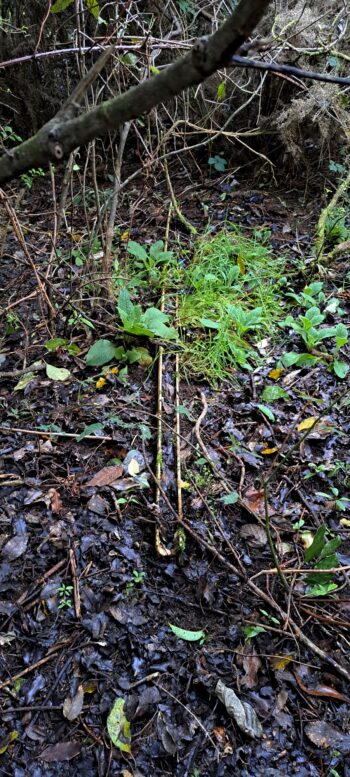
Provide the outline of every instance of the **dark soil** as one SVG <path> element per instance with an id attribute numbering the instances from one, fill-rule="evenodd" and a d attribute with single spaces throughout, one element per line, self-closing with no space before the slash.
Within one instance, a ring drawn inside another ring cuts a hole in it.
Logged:
<path id="1" fill-rule="evenodd" d="M 102 389 L 95 388 L 100 369 L 88 369 L 83 358 L 93 339 L 111 336 L 117 327 L 107 304 L 98 302 L 86 313 L 96 328 L 75 327 L 71 340 L 82 350 L 75 356 L 62 349 L 48 354 L 43 344 L 53 335 L 45 304 L 37 289 L 37 281 L 12 232 L 5 240 L 1 269 L 2 308 L 27 296 L 13 311 L 17 319 L 7 322 L 3 335 L 0 380 L 1 421 L 0 590 L 1 681 L 0 774 L 31 777 L 65 775 L 143 777 L 217 777 L 221 775 L 323 777 L 350 774 L 349 629 L 350 625 L 348 573 L 336 576 L 337 594 L 311 598 L 305 595 L 305 581 L 300 574 L 287 575 L 287 591 L 276 571 L 266 536 L 262 481 L 270 471 L 275 448 L 290 452 L 269 484 L 268 498 L 272 537 L 284 568 L 303 568 L 302 542 L 295 523 L 314 533 L 323 521 L 342 542 L 338 555 L 340 565 L 350 566 L 349 525 L 333 499 L 316 495 L 336 487 L 342 497 L 350 486 L 349 432 L 350 424 L 346 386 L 323 366 L 287 372 L 281 383 L 289 398 L 273 404 L 274 424 L 258 408 L 262 388 L 275 382 L 269 376 L 286 343 L 276 344 L 253 374 L 237 373 L 215 390 L 204 383 L 182 382 L 179 399 L 189 412 L 181 417 L 181 477 L 183 481 L 183 524 L 179 524 L 176 482 L 174 360 L 171 350 L 166 353 L 164 371 L 163 471 L 158 502 L 156 498 L 156 372 L 132 365 L 126 383 L 111 373 Z M 228 218 L 248 233 L 257 225 L 271 229 L 274 252 L 288 252 L 290 265 L 294 256 L 306 255 L 317 205 L 300 205 L 297 197 L 244 189 L 221 199 L 222 188 L 210 185 L 195 198 L 190 188 L 180 201 L 184 214 L 202 228 L 202 202 L 207 201 L 213 232 Z M 39 270 L 50 249 L 47 184 L 41 182 L 21 206 L 21 224 L 27 224 L 30 255 Z M 219 679 L 254 709 L 262 728 L 262 736 L 244 732 L 214 692 Z M 161 193 L 148 202 L 146 220 L 141 208 L 135 213 L 131 237 L 163 237 L 166 215 Z M 131 726 L 131 753 L 110 740 L 106 720 L 117 698 L 125 700 L 124 713 Z M 79 279 L 68 279 L 62 263 L 54 279 L 55 299 L 61 300 L 55 336 L 67 336 L 66 303 Z M 48 380 L 44 369 L 38 369 L 24 388 L 18 387 L 24 368 L 44 359 L 73 373 L 69 382 Z M 324 421 L 303 441 L 296 424 L 330 406 Z M 113 485 L 88 484 L 105 466 L 122 462 Z M 125 461 L 130 451 L 138 451 L 142 478 L 148 477 L 148 487 L 142 488 Z M 187 641 L 174 634 L 169 625 L 206 634 L 203 640 Z M 225 505 L 223 481 L 240 492 L 240 503 Z M 246 582 L 253 579 L 265 596 L 264 600 Z M 350 310 L 345 292 L 342 299 L 347 324 Z M 292 621 L 309 640 L 308 645 L 294 632 Z M 343 281 L 336 273 L 329 283 L 338 289 Z M 319 473 L 307 479 L 311 463 L 319 467 Z M 304 279 L 295 275 L 295 289 L 303 289 Z M 334 473 L 319 466 L 334 463 Z M 322 723 L 318 739 L 312 727 Z M 284 620 L 274 604 L 289 615 Z M 128 223 L 127 209 L 120 225 Z"/>

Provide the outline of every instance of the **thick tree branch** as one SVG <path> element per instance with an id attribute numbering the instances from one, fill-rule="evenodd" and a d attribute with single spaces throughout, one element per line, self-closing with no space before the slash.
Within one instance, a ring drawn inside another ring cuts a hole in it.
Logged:
<path id="1" fill-rule="evenodd" d="M 201 83 L 219 68 L 228 65 L 232 57 L 255 27 L 268 7 L 270 0 L 241 0 L 233 13 L 217 31 L 206 39 L 199 39 L 191 51 L 158 74 L 134 87 L 124 94 L 101 104 L 84 114 L 69 120 L 59 113 L 39 130 L 34 136 L 0 158 L 0 183 L 7 181 L 29 168 L 46 165 L 49 161 L 59 161 L 77 147 L 107 133 L 128 121 L 135 119 L 189 87 Z"/>

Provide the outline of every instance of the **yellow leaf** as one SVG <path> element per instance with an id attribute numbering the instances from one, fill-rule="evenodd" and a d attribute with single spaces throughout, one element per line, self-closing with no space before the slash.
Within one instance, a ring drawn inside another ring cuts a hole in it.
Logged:
<path id="1" fill-rule="evenodd" d="M 75 242 L 79 242 L 82 238 L 81 234 L 74 232 L 72 232 L 71 235 L 72 240 Z"/>
<path id="2" fill-rule="evenodd" d="M 18 731 L 12 730 L 9 734 L 4 736 L 0 741 L 0 754 L 3 754 L 7 749 L 10 743 L 18 738 Z"/>
<path id="3" fill-rule="evenodd" d="M 129 231 L 127 230 L 123 232 L 120 238 L 123 241 L 128 241 L 129 237 Z"/>
<path id="4" fill-rule="evenodd" d="M 149 67 L 151 73 L 156 75 L 160 73 L 160 70 L 156 67 L 152 65 L 150 65 L 150 69 Z"/>
<path id="5" fill-rule="evenodd" d="M 300 535 L 304 549 L 307 549 L 312 545 L 314 537 L 313 533 L 310 531 L 304 531 Z"/>
<path id="6" fill-rule="evenodd" d="M 279 379 L 279 378 L 284 371 L 284 369 L 282 368 L 277 368 L 272 370 L 268 373 L 268 377 L 271 379 L 275 380 Z"/>
<path id="7" fill-rule="evenodd" d="M 267 448 L 261 451 L 262 455 L 269 455 L 278 452 L 278 448 L 276 447 L 272 447 L 274 448 Z"/>
<path id="8" fill-rule="evenodd" d="M 297 429 L 300 433 L 300 431 L 305 431 L 311 429 L 314 425 L 318 417 L 312 416 L 305 419 L 301 422 L 298 425 Z"/>
<path id="9" fill-rule="evenodd" d="M 292 661 L 293 661 L 293 656 L 291 655 L 287 655 L 285 656 L 275 656 L 271 657 L 271 664 L 274 670 L 284 670 L 288 664 Z"/>
<path id="10" fill-rule="evenodd" d="M 101 377 L 97 380 L 96 384 L 96 388 L 102 388 L 106 383 L 106 379 L 102 377 Z"/>
<path id="11" fill-rule="evenodd" d="M 237 264 L 241 275 L 244 275 L 246 271 L 245 263 L 243 257 L 239 255 L 238 254 L 237 260 Z"/>
<path id="12" fill-rule="evenodd" d="M 109 373 L 112 374 L 117 375 L 119 371 L 120 370 L 116 367 L 112 367 L 114 368 L 109 369 Z"/>
<path id="13" fill-rule="evenodd" d="M 350 526 L 350 520 L 346 518 L 341 518 L 340 521 L 340 525 L 346 528 L 349 528 Z"/>
<path id="14" fill-rule="evenodd" d="M 185 489 L 189 489 L 191 488 L 191 484 L 187 481 L 180 480 L 179 483 L 180 488 Z"/>
<path id="15" fill-rule="evenodd" d="M 136 458 L 132 458 L 129 463 L 127 468 L 128 470 L 128 474 L 132 476 L 137 475 L 140 471 L 140 467 L 139 463 Z"/>

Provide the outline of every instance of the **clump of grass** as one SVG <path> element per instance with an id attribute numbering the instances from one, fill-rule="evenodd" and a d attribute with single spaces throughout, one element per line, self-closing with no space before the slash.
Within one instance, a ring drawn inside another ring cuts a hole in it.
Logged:
<path id="1" fill-rule="evenodd" d="M 257 353 L 253 345 L 267 331 L 270 335 L 279 317 L 278 300 L 279 283 L 283 272 L 284 260 L 273 258 L 270 249 L 258 240 L 245 237 L 236 226 L 229 225 L 213 237 L 207 235 L 197 245 L 193 262 L 184 272 L 185 291 L 181 296 L 179 308 L 179 325 L 183 328 L 185 347 L 184 360 L 187 367 L 193 372 L 202 374 L 214 384 L 237 368 L 250 369 L 257 360 Z"/>

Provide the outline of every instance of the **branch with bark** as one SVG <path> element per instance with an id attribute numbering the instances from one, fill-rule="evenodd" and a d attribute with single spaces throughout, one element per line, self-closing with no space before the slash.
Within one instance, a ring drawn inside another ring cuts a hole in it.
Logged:
<path id="1" fill-rule="evenodd" d="M 97 137 L 103 136 L 127 122 L 137 118 L 189 88 L 200 84 L 221 67 L 228 66 L 234 55 L 259 22 L 268 7 L 270 0 L 241 0 L 235 10 L 218 30 L 207 38 L 199 39 L 190 51 L 158 74 L 130 89 L 120 96 L 104 102 L 87 112 L 72 117 L 72 107 L 77 114 L 83 91 L 78 84 L 74 94 L 79 96 L 78 100 L 69 99 L 64 107 L 32 137 L 15 148 L 5 153 L 0 159 L 0 184 L 10 180 L 28 169 L 46 165 L 49 161 L 58 162 L 69 155 L 73 150 Z M 99 59 L 90 72 L 86 82 L 91 83 L 101 69 Z M 106 57 L 105 51 L 102 58 Z"/>

